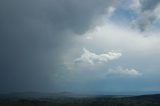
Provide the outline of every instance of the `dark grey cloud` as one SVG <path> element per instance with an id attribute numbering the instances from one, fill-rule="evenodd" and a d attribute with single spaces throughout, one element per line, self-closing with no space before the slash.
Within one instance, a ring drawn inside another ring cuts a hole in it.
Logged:
<path id="1" fill-rule="evenodd" d="M 140 6 L 140 11 L 137 21 L 138 29 L 139 27 L 141 31 L 145 31 L 148 26 L 152 25 L 155 20 L 157 20 L 157 15 L 158 15 L 155 11 L 155 10 L 158 6 L 160 2 L 159 0 L 140 0 L 141 8 Z"/>
<path id="2" fill-rule="evenodd" d="M 141 11 L 154 10 L 156 7 L 156 5 L 157 7 L 160 1 L 158 0 L 140 0 L 141 5 L 142 5 L 141 9 L 143 10 Z"/>
<path id="3" fill-rule="evenodd" d="M 50 0 L 2 0 L 0 3 L 0 57 L 0 92 L 23 91 L 31 91 L 35 90 L 40 91 L 54 91 L 56 88 L 54 84 L 56 80 L 53 76 L 56 71 L 60 71 L 60 58 L 64 51 L 71 45 L 71 40 L 74 33 L 81 35 L 86 31 L 91 28 L 94 21 L 99 15 L 104 13 L 106 8 L 114 1 L 110 0 Z"/>

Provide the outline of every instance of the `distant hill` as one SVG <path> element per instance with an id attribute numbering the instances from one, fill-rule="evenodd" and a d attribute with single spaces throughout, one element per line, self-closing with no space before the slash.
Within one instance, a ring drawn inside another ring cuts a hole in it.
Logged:
<path id="1" fill-rule="evenodd" d="M 160 102 L 160 94 L 154 94 L 150 95 L 146 95 L 136 96 L 131 97 L 131 99 L 139 99 L 140 101 L 140 99 L 153 100 L 159 100 Z"/>

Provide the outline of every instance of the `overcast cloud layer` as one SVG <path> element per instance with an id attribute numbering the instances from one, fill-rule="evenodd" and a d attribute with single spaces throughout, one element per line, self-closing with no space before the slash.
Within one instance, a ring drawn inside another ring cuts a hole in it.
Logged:
<path id="1" fill-rule="evenodd" d="M 160 0 L 78 0 L 6 0 L 4 1 L 0 1 L 0 50 L 1 48 L 0 57 L 0 92 L 31 91 L 56 92 L 59 91 L 74 91 L 83 92 L 88 91 L 92 92 L 99 91 L 134 90 L 144 90 L 147 88 L 157 88 L 160 79 L 158 78 L 160 66 L 159 67 L 160 51 L 160 38 L 158 29 L 160 25 L 159 21 L 160 17 L 158 14 L 160 13 Z M 130 85 L 134 82 L 135 86 Z"/>

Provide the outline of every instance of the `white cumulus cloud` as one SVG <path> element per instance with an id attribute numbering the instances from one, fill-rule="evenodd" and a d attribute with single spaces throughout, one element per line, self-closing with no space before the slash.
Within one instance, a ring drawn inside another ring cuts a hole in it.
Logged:
<path id="1" fill-rule="evenodd" d="M 99 55 L 92 52 L 91 52 L 85 48 L 83 48 L 83 53 L 80 57 L 75 59 L 74 62 L 77 63 L 88 63 L 92 65 L 96 63 L 101 63 L 106 62 L 117 59 L 123 54 L 116 52 L 110 52 L 102 54 L 99 54 Z"/>

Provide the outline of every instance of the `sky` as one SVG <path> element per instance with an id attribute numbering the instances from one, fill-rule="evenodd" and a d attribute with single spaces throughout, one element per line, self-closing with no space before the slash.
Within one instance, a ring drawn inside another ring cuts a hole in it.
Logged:
<path id="1" fill-rule="evenodd" d="M 160 0 L 1 0 L 0 3 L 0 93 L 9 92 L 27 92 L 31 91 L 42 92 L 60 92 L 65 91 L 85 93 L 119 92 L 130 91 L 160 91 L 160 64 L 160 30 L 159 32 L 160 24 Z"/>

